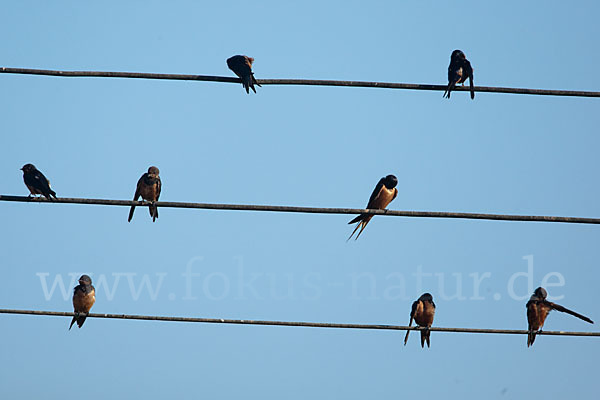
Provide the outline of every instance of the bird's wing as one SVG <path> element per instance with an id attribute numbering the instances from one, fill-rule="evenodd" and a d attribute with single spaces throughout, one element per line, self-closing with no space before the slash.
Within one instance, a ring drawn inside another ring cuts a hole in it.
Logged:
<path id="1" fill-rule="evenodd" d="M 39 170 L 34 173 L 33 177 L 35 181 L 39 188 L 43 189 L 45 192 L 49 192 L 51 190 L 49 181 L 40 170 L 39 172 Z"/>
<path id="2" fill-rule="evenodd" d="M 470 95 L 471 99 L 474 99 L 475 95 L 474 88 L 473 73 L 473 69 L 469 61 L 465 59 L 465 65 L 464 69 L 468 78 L 469 78 L 470 91 Z"/>
<path id="3" fill-rule="evenodd" d="M 368 203 L 366 207 L 368 209 L 373 208 L 373 206 L 377 198 L 383 187 L 384 178 L 382 178 L 378 183 L 373 191 L 371 195 Z M 350 221 L 348 224 L 352 224 L 360 221 L 363 220 L 366 215 L 367 214 L 361 214 Z"/>
<path id="4" fill-rule="evenodd" d="M 544 303 L 553 309 L 557 311 L 563 312 L 572 315 L 589 323 L 593 324 L 594 322 L 589 318 L 583 315 L 571 310 L 564 307 L 558 304 L 552 302 L 546 301 L 544 301 Z"/>
<path id="5" fill-rule="evenodd" d="M 160 177 L 157 177 L 157 183 L 156 196 L 156 200 L 157 202 L 160 196 L 161 190 L 162 185 Z"/>
<path id="6" fill-rule="evenodd" d="M 411 326 L 418 306 L 419 301 L 414 301 L 416 302 L 413 302 L 410 315 L 409 327 Z M 407 341 L 409 336 L 410 330 L 407 330 L 404 341 L 404 345 L 406 345 Z"/>
<path id="7" fill-rule="evenodd" d="M 410 330 L 407 330 L 404 340 L 404 345 L 406 345 L 407 341 L 409 336 Z M 407 326 L 411 327 L 413 320 L 412 314 L 410 318 L 409 325 Z"/>
<path id="8" fill-rule="evenodd" d="M 251 65 L 245 57 L 236 57 L 231 59 L 231 62 L 228 62 L 228 67 L 237 75 L 241 78 L 247 76 L 251 74 Z"/>
<path id="9" fill-rule="evenodd" d="M 376 200 L 384 186 L 384 178 L 382 178 L 378 183 L 374 189 L 369 199 L 369 201 L 366 208 L 368 209 L 373 208 L 374 203 L 376 203 Z"/>
<path id="10" fill-rule="evenodd" d="M 148 174 L 146 173 L 144 173 L 137 182 L 136 191 L 134 195 L 134 201 L 137 201 L 138 199 L 141 195 L 142 186 L 143 186 Z"/>
<path id="11" fill-rule="evenodd" d="M 147 173 L 146 173 L 142 175 L 142 177 L 138 180 L 135 193 L 133 199 L 133 201 L 137 201 L 139 198 L 141 194 L 141 189 L 144 180 L 147 175 Z M 129 223 L 132 219 L 134 214 L 135 206 L 136 205 L 132 205 L 129 212 L 128 221 Z"/>

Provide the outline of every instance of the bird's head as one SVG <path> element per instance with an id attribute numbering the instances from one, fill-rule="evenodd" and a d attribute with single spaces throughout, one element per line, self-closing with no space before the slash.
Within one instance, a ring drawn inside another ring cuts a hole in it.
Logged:
<path id="1" fill-rule="evenodd" d="M 153 175 L 158 176 L 159 174 L 159 170 L 156 166 L 152 166 L 148 168 L 148 173 L 149 175 Z"/>
<path id="2" fill-rule="evenodd" d="M 387 175 L 384 179 L 384 184 L 386 188 L 391 189 L 395 188 L 398 183 L 396 176 L 392 175 Z"/>
<path id="3" fill-rule="evenodd" d="M 429 293 L 423 293 L 418 300 L 426 302 L 433 302 L 433 298 L 431 294 Z"/>
<path id="4" fill-rule="evenodd" d="M 81 285 L 88 286 L 92 284 L 92 282 L 91 278 L 87 275 L 84 274 L 79 278 L 79 282 Z"/>
<path id="5" fill-rule="evenodd" d="M 538 287 L 534 292 L 533 295 L 543 300 L 546 299 L 547 295 L 547 291 L 542 287 Z"/>
<path id="6" fill-rule="evenodd" d="M 30 163 L 26 164 L 19 170 L 22 170 L 24 172 L 32 172 L 36 170 L 36 167 L 32 164 L 28 164 Z"/>
<path id="7" fill-rule="evenodd" d="M 453 51 L 451 55 L 451 60 L 462 59 L 466 59 L 466 57 L 464 53 L 460 50 L 457 49 Z"/>

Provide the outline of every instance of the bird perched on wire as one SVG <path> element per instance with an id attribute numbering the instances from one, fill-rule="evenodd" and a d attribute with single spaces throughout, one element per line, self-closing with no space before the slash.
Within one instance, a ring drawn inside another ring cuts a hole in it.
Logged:
<path id="1" fill-rule="evenodd" d="M 450 64 L 448 68 L 448 85 L 443 97 L 450 98 L 450 92 L 454 89 L 456 84 L 461 83 L 464 85 L 464 83 L 469 77 L 470 87 L 470 96 L 473 100 L 475 96 L 473 78 L 473 69 L 470 63 L 466 58 L 465 54 L 460 50 L 454 50 L 451 55 Z"/>
<path id="2" fill-rule="evenodd" d="M 21 169 L 23 172 L 23 179 L 25 184 L 29 190 L 31 195 L 43 195 L 46 199 L 52 200 L 52 197 L 57 198 L 55 192 L 51 189 L 49 180 L 45 177 L 43 173 L 36 168 L 33 164 L 25 164 Z"/>
<path id="3" fill-rule="evenodd" d="M 550 311 L 554 310 L 570 314 L 587 322 L 593 324 L 593 321 L 587 317 L 575 312 L 555 303 L 546 300 L 547 292 L 544 288 L 538 287 L 530 298 L 526 305 L 528 324 L 528 330 L 527 347 L 533 345 L 537 333 L 541 332 L 544 323 Z"/>
<path id="4" fill-rule="evenodd" d="M 95 301 L 95 289 L 92 285 L 92 279 L 87 275 L 82 275 L 79 279 L 79 285 L 74 288 L 73 301 L 74 312 L 76 313 L 71 322 L 69 329 L 70 330 L 76 321 L 78 326 L 80 329 L 84 323 L 89 312 Z"/>
<path id="5" fill-rule="evenodd" d="M 430 347 L 430 332 L 429 328 L 432 326 L 434 318 L 436 306 L 430 293 L 425 293 L 420 296 L 418 300 L 413 303 L 410 315 L 409 328 L 414 320 L 418 326 L 426 328 L 421 331 L 421 343 L 422 349 L 426 341 L 428 347 Z M 406 345 L 409 336 L 410 330 L 407 330 L 404 341 L 404 345 Z"/>
<path id="6" fill-rule="evenodd" d="M 256 94 L 255 84 L 260 87 L 261 86 L 256 80 L 252 71 L 252 66 L 254 59 L 250 57 L 243 55 L 235 55 L 227 59 L 227 64 L 230 69 L 241 79 L 243 86 L 249 95 L 249 89 L 252 89 Z"/>
<path id="7" fill-rule="evenodd" d="M 398 193 L 396 186 L 398 182 L 397 178 L 393 175 L 388 175 L 385 177 L 381 178 L 371 195 L 368 203 L 366 209 L 385 209 L 396 197 Z M 349 222 L 348 224 L 358 223 L 348 239 L 349 241 L 360 226 L 360 230 L 355 239 L 356 241 L 374 215 L 372 214 L 361 214 Z"/>
<path id="8" fill-rule="evenodd" d="M 161 191 L 161 180 L 159 176 L 159 169 L 154 166 L 148 167 L 148 172 L 143 174 L 138 181 L 136 191 L 133 200 L 136 201 L 140 198 L 153 203 L 149 205 L 149 212 L 153 222 L 158 218 L 158 212 L 157 207 L 154 202 L 158 201 Z M 135 205 L 132 205 L 129 213 L 128 222 L 132 221 Z"/>

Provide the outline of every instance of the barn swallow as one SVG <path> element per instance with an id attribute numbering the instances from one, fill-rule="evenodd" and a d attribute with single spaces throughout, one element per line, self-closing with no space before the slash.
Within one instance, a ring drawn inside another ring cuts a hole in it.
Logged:
<path id="1" fill-rule="evenodd" d="M 77 322 L 78 327 L 81 328 L 91 308 L 95 302 L 95 290 L 91 278 L 87 275 L 82 275 L 79 279 L 79 285 L 74 288 L 73 301 L 74 311 L 77 315 L 74 316 L 71 322 L 69 329 L 70 330 L 75 322 Z"/>
<path id="2" fill-rule="evenodd" d="M 25 184 L 29 190 L 31 195 L 42 195 L 49 200 L 52 200 L 52 196 L 57 199 L 56 194 L 51 188 L 49 180 L 44 176 L 42 172 L 37 169 L 33 164 L 25 164 L 21 169 L 23 172 L 23 179 Z"/>
<path id="3" fill-rule="evenodd" d="M 449 100 L 451 91 L 457 83 L 462 83 L 464 86 L 464 82 L 469 78 L 470 86 L 470 95 L 473 100 L 475 96 L 473 78 L 473 69 L 470 63 L 466 58 L 465 54 L 460 50 L 454 50 L 451 55 L 450 64 L 448 68 L 448 86 L 443 97 L 447 97 Z"/>
<path id="4" fill-rule="evenodd" d="M 430 347 L 430 332 L 429 328 L 431 327 L 433 322 L 436 308 L 432 295 L 427 292 L 420 296 L 418 300 L 413 303 L 410 317 L 409 328 L 414 320 L 418 326 L 427 328 L 420 331 L 421 333 L 421 343 L 422 349 L 426 341 L 428 347 Z M 407 330 L 403 345 L 406 345 L 409 336 L 410 330 Z"/>
<path id="5" fill-rule="evenodd" d="M 132 200 L 137 201 L 140 196 L 146 201 L 153 202 L 149 206 L 149 211 L 152 218 L 153 222 L 158 218 L 158 213 L 157 208 L 154 204 L 159 198 L 161 190 L 161 180 L 159 176 L 159 169 L 154 166 L 148 167 L 148 172 L 143 174 L 138 181 L 136 191 Z M 135 207 L 136 206 L 132 205 L 129 213 L 128 222 L 132 221 Z"/>
<path id="6" fill-rule="evenodd" d="M 251 88 L 256 94 L 255 84 L 260 87 L 261 86 L 256 80 L 252 71 L 252 64 L 255 60 L 253 58 L 242 55 L 236 55 L 227 59 L 227 64 L 230 70 L 231 70 L 240 78 L 245 89 L 248 94 Z"/>
<path id="7" fill-rule="evenodd" d="M 587 317 L 575 312 L 555 303 L 546 300 L 547 292 L 544 288 L 538 287 L 530 298 L 526 305 L 528 324 L 528 331 L 527 347 L 533 345 L 537 333 L 541 332 L 544 323 L 550 311 L 555 310 L 567 313 L 583 320 L 589 323 L 593 324 L 593 321 Z"/>
<path id="8" fill-rule="evenodd" d="M 388 176 L 381 178 L 371 195 L 366 209 L 385 209 L 396 197 L 398 193 L 396 186 L 398 182 L 397 178 L 393 175 L 388 175 Z M 374 215 L 372 214 L 361 214 L 349 222 L 348 224 L 358 223 L 350 236 L 347 240 L 349 240 L 359 228 L 361 228 L 355 239 L 356 241 Z"/>

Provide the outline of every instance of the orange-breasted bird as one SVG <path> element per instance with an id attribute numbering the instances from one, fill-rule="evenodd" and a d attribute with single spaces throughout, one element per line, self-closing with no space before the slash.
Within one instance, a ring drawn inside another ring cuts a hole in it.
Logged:
<path id="1" fill-rule="evenodd" d="M 33 164 L 25 164 L 21 169 L 23 172 L 23 179 L 25 184 L 29 190 L 31 195 L 43 195 L 46 199 L 52 200 L 52 197 L 56 198 L 56 193 L 51 189 L 49 180 L 45 177 L 43 173 L 36 168 Z"/>
<path id="2" fill-rule="evenodd" d="M 547 292 L 544 288 L 538 287 L 530 298 L 526 304 L 528 324 L 528 330 L 527 347 L 533 345 L 537 333 L 541 332 L 544 323 L 550 311 L 554 310 L 570 314 L 587 322 L 593 324 L 593 321 L 587 317 L 575 312 L 555 303 L 546 300 Z"/>
<path id="3" fill-rule="evenodd" d="M 256 80 L 252 71 L 252 65 L 255 59 L 244 55 L 235 55 L 227 59 L 227 64 L 230 70 L 231 70 L 241 79 L 243 86 L 249 95 L 249 89 L 252 89 L 256 93 L 255 85 L 262 87 Z"/>
<path id="4" fill-rule="evenodd" d="M 460 50 L 454 50 L 451 55 L 450 64 L 448 68 L 448 85 L 443 97 L 450 98 L 450 93 L 457 83 L 463 83 L 469 78 L 470 86 L 470 95 L 473 100 L 475 96 L 473 78 L 473 69 L 470 63 L 466 58 L 465 54 Z"/>
<path id="5" fill-rule="evenodd" d="M 70 330 L 76 321 L 78 326 L 80 329 L 84 323 L 89 312 L 95 302 L 95 290 L 91 278 L 87 275 L 82 275 L 79 279 L 79 285 L 74 288 L 73 301 L 74 312 L 78 314 L 73 317 L 69 329 Z"/>
<path id="6" fill-rule="evenodd" d="M 398 193 L 396 186 L 398 182 L 397 178 L 393 175 L 388 175 L 385 177 L 381 178 L 371 195 L 368 203 L 366 209 L 385 209 L 396 197 Z M 349 241 L 360 226 L 361 229 L 355 239 L 356 241 L 374 215 L 372 214 L 361 214 L 349 222 L 348 224 L 358 223 L 348 239 Z"/>
<path id="7" fill-rule="evenodd" d="M 153 203 L 158 201 L 161 191 L 161 180 L 159 176 L 159 169 L 154 166 L 148 167 L 148 172 L 143 174 L 138 181 L 133 200 L 137 201 L 140 196 L 145 200 Z M 149 208 L 149 212 L 153 222 L 158 218 L 158 211 L 156 205 L 150 203 Z M 130 209 L 128 220 L 129 223 L 132 220 L 135 208 L 134 204 Z"/>
<path id="8" fill-rule="evenodd" d="M 410 315 L 409 328 L 414 320 L 418 326 L 426 328 L 421 331 L 421 343 L 422 349 L 426 341 L 428 347 L 430 347 L 430 332 L 429 328 L 432 326 L 436 307 L 432 295 L 427 292 L 420 296 L 418 300 L 413 303 Z M 406 345 L 410 331 L 409 329 L 406 333 L 404 341 L 404 345 Z"/>

